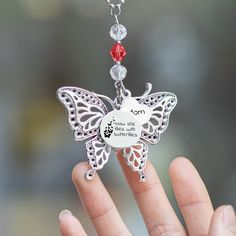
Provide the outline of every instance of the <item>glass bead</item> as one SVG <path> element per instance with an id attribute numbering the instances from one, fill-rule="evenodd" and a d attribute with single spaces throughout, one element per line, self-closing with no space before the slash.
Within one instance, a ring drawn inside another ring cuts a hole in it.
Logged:
<path id="1" fill-rule="evenodd" d="M 121 62 L 124 58 L 126 55 L 126 51 L 124 47 L 123 47 L 121 43 L 115 43 L 111 49 L 110 52 L 110 54 L 115 62 Z"/>
<path id="2" fill-rule="evenodd" d="M 127 70 L 124 66 L 117 64 L 113 66 L 110 70 L 110 74 L 113 80 L 114 79 L 116 81 L 120 81 L 124 79 L 125 78 L 127 74 Z"/>
<path id="3" fill-rule="evenodd" d="M 113 39 L 117 41 L 121 41 L 123 39 L 127 36 L 127 31 L 126 27 L 121 24 L 116 24 L 112 26 L 110 30 L 110 35 Z"/>

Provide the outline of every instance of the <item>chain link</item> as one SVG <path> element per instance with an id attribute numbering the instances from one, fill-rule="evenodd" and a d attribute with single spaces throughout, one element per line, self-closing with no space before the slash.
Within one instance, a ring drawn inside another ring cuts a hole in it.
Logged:
<path id="1" fill-rule="evenodd" d="M 122 83 L 123 85 L 122 81 L 117 81 L 116 80 L 115 85 L 117 96 L 115 100 L 117 110 L 118 109 L 120 109 L 122 101 Z"/>
<path id="2" fill-rule="evenodd" d="M 115 7 L 111 7 L 111 16 L 117 17 L 118 16 L 121 14 L 121 5 L 116 5 Z"/>
<path id="3" fill-rule="evenodd" d="M 117 96 L 115 100 L 117 110 L 118 109 L 120 109 L 122 102 L 125 97 L 129 97 L 131 96 L 131 92 L 127 89 L 125 87 L 122 81 L 116 81 L 115 83 L 116 93 L 117 91 Z"/>
<path id="4" fill-rule="evenodd" d="M 109 5 L 112 9 L 113 8 L 118 5 L 120 5 L 120 6 L 125 3 L 125 0 L 115 0 L 117 1 L 113 0 L 114 1 L 110 0 L 105 0 Z"/>
<path id="5" fill-rule="evenodd" d="M 115 0 L 111 1 L 113 0 L 104 0 L 107 2 L 111 9 L 111 15 L 117 19 L 117 15 L 118 17 L 121 13 L 121 8 L 122 4 L 126 3 L 125 2 L 125 0 L 119 0 L 113 1 Z"/>

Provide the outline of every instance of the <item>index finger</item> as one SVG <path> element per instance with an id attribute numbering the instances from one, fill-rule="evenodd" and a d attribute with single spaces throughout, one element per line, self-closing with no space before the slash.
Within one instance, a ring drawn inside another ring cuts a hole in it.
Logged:
<path id="1" fill-rule="evenodd" d="M 145 168 L 145 172 L 147 179 L 145 183 L 140 183 L 137 173 L 133 172 L 126 164 L 123 157 L 121 152 L 118 152 L 118 157 L 122 168 L 128 183 L 134 195 L 136 200 L 145 222 L 150 235 L 167 235 L 186 236 L 185 231 L 179 220 L 176 215 L 167 197 L 164 190 L 159 178 L 155 170 L 149 160 Z"/>
<path id="2" fill-rule="evenodd" d="M 85 208 L 97 231 L 98 235 L 108 236 L 115 235 L 125 235 L 129 236 L 131 235 L 126 226 L 121 218 L 119 213 L 115 205 L 106 189 L 103 184 L 98 175 L 96 173 L 93 180 L 89 181 L 85 178 L 85 174 L 90 168 L 87 163 L 82 162 L 77 165 L 74 169 L 72 175 L 72 179 L 75 186 L 80 196 L 81 201 L 82 201 Z"/>

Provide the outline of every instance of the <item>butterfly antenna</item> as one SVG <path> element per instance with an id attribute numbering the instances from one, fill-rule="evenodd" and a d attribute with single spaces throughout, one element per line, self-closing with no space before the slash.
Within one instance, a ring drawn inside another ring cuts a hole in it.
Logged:
<path id="1" fill-rule="evenodd" d="M 150 94 L 150 93 L 152 89 L 152 84 L 150 83 L 146 83 L 146 89 L 144 93 L 142 93 L 144 94 L 138 97 L 134 97 L 137 99 L 141 99 L 145 97 Z"/>

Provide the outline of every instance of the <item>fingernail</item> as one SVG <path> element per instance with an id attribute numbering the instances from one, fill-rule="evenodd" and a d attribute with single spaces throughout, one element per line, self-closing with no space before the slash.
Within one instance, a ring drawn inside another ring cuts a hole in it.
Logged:
<path id="1" fill-rule="evenodd" d="M 66 215 L 72 215 L 72 214 L 69 210 L 65 209 L 66 210 L 61 211 L 59 215 L 59 220 L 60 220 Z"/>
<path id="2" fill-rule="evenodd" d="M 224 219 L 222 219 L 224 224 L 226 228 L 231 228 L 236 226 L 235 212 L 232 206 L 228 205 L 230 206 L 226 206 L 223 210 L 223 213 L 222 218 Z"/>

